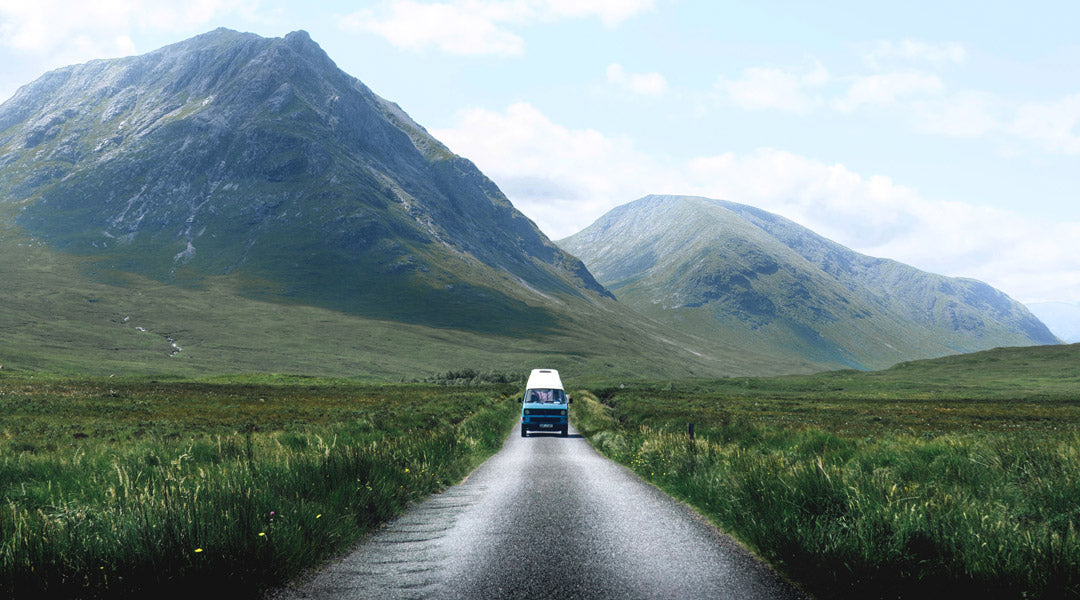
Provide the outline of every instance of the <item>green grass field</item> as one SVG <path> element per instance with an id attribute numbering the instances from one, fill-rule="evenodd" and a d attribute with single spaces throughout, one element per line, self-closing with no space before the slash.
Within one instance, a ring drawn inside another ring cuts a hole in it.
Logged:
<path id="1" fill-rule="evenodd" d="M 880 373 L 837 372 L 808 376 L 646 382 L 577 376 L 572 421 L 596 447 L 702 512 L 804 588 L 821 598 L 942 598 L 968 592 L 991 598 L 1080 598 L 1080 381 L 1080 345 L 1003 350 L 902 365 Z M 253 598 L 344 549 L 409 503 L 456 481 L 502 444 L 518 412 L 519 385 L 501 373 L 464 370 L 444 373 L 434 380 L 482 385 L 390 384 L 296 376 L 138 377 L 76 378 L 0 370 L 0 598 L 184 597 L 210 590 Z"/>
<path id="2" fill-rule="evenodd" d="M 823 598 L 947 598 L 964 594 L 987 598 L 1080 598 L 1080 374 L 1080 346 L 1001 350 L 903 365 L 877 373 L 835 372 L 816 376 L 685 382 L 626 383 L 579 393 L 571 415 L 574 423 L 599 449 L 677 497 L 684 499 L 815 596 Z M 690 423 L 695 424 L 695 439 L 687 436 Z"/>
<path id="3" fill-rule="evenodd" d="M 0 598 L 103 598 L 188 597 L 202 593 L 252 598 L 347 548 L 375 525 L 398 513 L 405 505 L 457 481 L 501 446 L 519 409 L 513 386 L 451 387 L 432 385 L 374 385 L 345 380 L 268 377 L 233 378 L 229 380 L 72 379 L 0 375 Z"/>

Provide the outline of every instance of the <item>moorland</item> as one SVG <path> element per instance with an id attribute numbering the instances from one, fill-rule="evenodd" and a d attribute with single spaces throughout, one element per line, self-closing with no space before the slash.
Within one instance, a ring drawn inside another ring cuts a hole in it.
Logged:
<path id="1" fill-rule="evenodd" d="M 411 502 L 458 481 L 502 444 L 517 410 L 508 386 L 447 387 L 430 384 L 390 385 L 300 377 L 256 376 L 197 381 L 175 379 L 125 378 L 78 379 L 3 374 L 0 385 L 0 596 L 11 598 L 183 597 L 210 592 L 236 597 L 254 597 L 338 553 Z"/>
<path id="2" fill-rule="evenodd" d="M 941 598 L 974 594 L 984 598 L 1080 598 L 1080 503 L 1080 373 L 1076 371 L 1080 345 L 1005 349 L 905 364 L 880 372 L 840 371 L 811 376 L 681 382 L 638 382 L 594 387 L 573 406 L 573 423 L 599 449 L 673 495 L 684 500 L 818 598 Z"/>
<path id="3" fill-rule="evenodd" d="M 970 591 L 989 597 L 1080 597 L 1080 544 L 1077 539 L 1080 447 L 1080 345 L 1006 349 L 904 364 L 879 372 L 840 371 L 804 376 L 648 381 L 579 376 L 567 381 L 576 392 L 571 421 L 598 449 L 690 504 L 805 589 L 821 597 L 938 597 Z M 500 446 L 514 428 L 519 382 L 509 375 L 467 370 L 412 384 L 275 375 L 192 378 L 109 377 L 73 378 L 7 370 L 0 377 L 0 497 L 0 581 L 9 597 L 131 597 L 149 594 L 180 596 L 211 589 L 253 598 L 343 550 L 410 503 L 458 481 Z"/>

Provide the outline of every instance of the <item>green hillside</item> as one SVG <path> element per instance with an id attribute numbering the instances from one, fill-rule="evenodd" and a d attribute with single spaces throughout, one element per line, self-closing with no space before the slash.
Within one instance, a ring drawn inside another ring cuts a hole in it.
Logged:
<path id="1" fill-rule="evenodd" d="M 1020 304 L 982 282 L 929 274 L 894 261 L 861 255 L 778 216 L 744 205 L 702 198 L 671 196 L 650 196 L 615 209 L 578 234 L 559 242 L 564 249 L 581 258 L 592 272 L 619 300 L 645 315 L 681 331 L 729 340 L 743 347 L 774 356 L 811 361 L 830 368 L 880 369 L 901 361 L 981 350 L 994 347 L 1059 343 L 1057 339 Z"/>
<path id="2" fill-rule="evenodd" d="M 251 372 L 363 377 L 394 381 L 424 379 L 451 370 L 471 369 L 519 374 L 543 364 L 574 374 L 589 373 L 621 377 L 654 376 L 671 377 L 807 371 L 810 365 L 771 361 L 680 334 L 668 335 L 614 303 L 588 306 L 539 325 L 534 335 L 489 333 L 367 318 L 286 299 L 271 301 L 250 298 L 234 277 L 208 277 L 197 287 L 166 284 L 138 275 L 100 270 L 92 260 L 56 251 L 13 226 L 0 226 L 0 278 L 13 284 L 0 286 L 0 364 L 6 372 L 22 370 L 74 374 L 173 374 L 189 376 Z"/>

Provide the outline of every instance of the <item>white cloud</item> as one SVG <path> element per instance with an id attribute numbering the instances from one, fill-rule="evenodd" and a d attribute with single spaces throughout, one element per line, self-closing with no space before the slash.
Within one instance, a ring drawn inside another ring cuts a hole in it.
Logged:
<path id="1" fill-rule="evenodd" d="M 139 28 L 169 31 L 186 30 L 212 23 L 224 15 L 233 13 L 240 14 L 252 20 L 257 20 L 259 12 L 259 0 L 190 0 L 186 1 L 170 0 L 159 1 L 147 0 L 127 0 L 124 4 L 130 7 Z M 121 0 L 109 0 L 113 2 L 121 2 Z"/>
<path id="2" fill-rule="evenodd" d="M 922 133 L 973 138 L 993 134 L 1020 141 L 1046 152 L 1070 155 L 1080 154 L 1080 92 L 1053 101 L 1020 103 L 989 92 L 976 90 L 952 90 L 936 75 L 913 70 L 900 71 L 847 78 L 850 84 L 843 96 L 834 99 L 830 105 L 837 111 L 846 113 L 856 110 L 887 109 L 905 114 L 916 129 Z"/>
<path id="3" fill-rule="evenodd" d="M 924 99 L 912 105 L 913 119 L 917 129 L 924 133 L 946 135 L 956 137 L 978 137 L 1000 129 L 1003 109 L 1003 102 L 990 93 L 975 91 L 959 91 Z"/>
<path id="4" fill-rule="evenodd" d="M 627 73 L 623 67 L 616 62 L 607 67 L 606 72 L 607 81 L 623 89 L 637 94 L 651 96 L 662 96 L 667 90 L 667 81 L 663 76 L 656 72 L 642 74 L 632 73 Z"/>
<path id="5" fill-rule="evenodd" d="M 207 24 L 227 13 L 250 11 L 254 0 L 99 0 L 92 2 L 68 2 L 60 0 L 0 0 L 0 44 L 37 63 L 43 70 L 96 58 L 106 58 L 135 54 L 137 50 L 131 36 L 135 31 L 185 31 Z"/>
<path id="6" fill-rule="evenodd" d="M 955 42 L 945 42 L 935 43 L 909 39 L 899 41 L 883 40 L 875 43 L 865 57 L 866 63 L 876 68 L 886 62 L 921 62 L 935 65 L 954 64 L 963 64 L 967 58 L 966 48 L 962 44 Z"/>
<path id="7" fill-rule="evenodd" d="M 841 164 L 828 164 L 787 152 L 765 148 L 744 154 L 727 153 L 696 158 L 677 164 L 666 164 L 640 152 L 625 138 L 611 137 L 594 130 L 575 130 L 558 125 L 528 103 L 515 103 L 501 113 L 478 108 L 460 113 L 453 127 L 432 131 L 455 151 L 470 158 L 504 190 L 514 203 L 555 240 L 575 232 L 616 206 L 651 193 L 700 195 L 754 205 L 787 217 L 835 241 L 870 255 L 891 258 L 937 273 L 978 278 L 1023 301 L 1051 300 L 1080 301 L 1080 258 L 1073 249 L 1080 234 L 1079 222 L 1046 223 L 1004 210 L 962 203 L 933 201 L 883 175 L 862 175 Z"/>
<path id="8" fill-rule="evenodd" d="M 607 26 L 612 27 L 638 14 L 651 10 L 655 4 L 655 0 L 546 0 L 540 3 L 549 14 L 553 16 L 572 18 L 597 17 Z"/>
<path id="9" fill-rule="evenodd" d="M 815 90 L 829 82 L 829 74 L 819 62 L 813 66 L 808 68 L 785 69 L 766 67 L 754 67 L 745 69 L 739 79 L 728 79 L 722 76 L 716 81 L 715 88 L 739 107 L 752 110 L 774 109 L 805 114 L 822 103 L 821 97 Z"/>
<path id="10" fill-rule="evenodd" d="M 368 8 L 346 16 L 342 26 L 348 31 L 373 33 L 384 37 L 394 46 L 415 51 L 431 46 L 449 54 L 470 55 L 492 54 L 511 55 L 521 54 L 524 49 L 524 39 L 501 26 L 506 23 L 519 22 L 525 19 L 530 11 L 525 3 L 516 4 L 491 2 L 437 3 L 431 4 L 402 0 L 391 3 L 388 15 L 381 17 Z"/>
<path id="11" fill-rule="evenodd" d="M 1015 118 L 1008 127 L 1009 132 L 1024 139 L 1032 141 L 1052 152 L 1059 152 L 1070 155 L 1080 154 L 1080 92 L 1052 102 L 1024 104 L 1017 109 Z"/>
<path id="12" fill-rule="evenodd" d="M 834 108 L 842 112 L 849 112 L 865 106 L 890 106 L 913 97 L 938 95 L 946 88 L 937 76 L 914 71 L 897 72 L 851 77 L 851 83 L 843 97 L 836 99 L 833 103 Z"/>
<path id="13" fill-rule="evenodd" d="M 420 51 L 430 47 L 449 54 L 466 55 L 518 55 L 524 52 L 525 42 L 513 29 L 533 23 L 567 19 L 598 17 L 606 26 L 614 26 L 635 15 L 652 8 L 655 0 L 452 0 L 430 3 L 413 0 L 391 0 L 378 9 L 362 9 L 345 17 L 341 27 L 347 31 L 372 33 L 383 37 L 394 46 L 413 51 Z"/>
<path id="14" fill-rule="evenodd" d="M 830 109 L 840 114 L 876 111 L 885 118 L 905 117 L 914 130 L 925 134 L 972 138 L 994 135 L 1003 151 L 1017 152 L 1024 148 L 1050 153 L 1070 155 L 1080 154 L 1080 92 L 1054 100 L 1024 102 L 985 90 L 953 89 L 937 74 L 908 67 L 867 74 L 833 76 L 820 62 L 811 67 L 748 67 L 735 79 L 719 76 L 714 88 L 725 99 L 745 110 L 775 110 L 804 114 L 821 109 Z M 892 44 L 881 43 L 877 55 L 941 62 L 963 62 L 967 55 L 958 44 L 931 45 L 906 41 Z M 608 81 L 627 81 L 629 77 L 618 64 L 608 70 Z"/>
<path id="15" fill-rule="evenodd" d="M 664 185 L 664 177 L 648 157 L 634 149 L 631 142 L 623 138 L 606 136 L 592 129 L 573 130 L 553 122 L 529 103 L 519 102 L 509 106 L 504 113 L 477 108 L 460 112 L 452 128 L 431 130 L 433 135 L 447 144 L 450 149 L 474 161 L 482 171 L 496 181 L 517 207 L 533 219 L 551 237 L 560 238 L 574 233 L 618 204 L 646 194 Z"/>

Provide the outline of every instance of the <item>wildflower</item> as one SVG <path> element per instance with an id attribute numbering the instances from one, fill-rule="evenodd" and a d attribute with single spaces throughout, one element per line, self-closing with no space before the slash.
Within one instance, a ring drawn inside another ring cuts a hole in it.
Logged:
<path id="1" fill-rule="evenodd" d="M 266 533 L 264 532 L 259 532 L 258 536 L 259 535 L 261 537 L 265 537 L 266 535 Z"/>
<path id="2" fill-rule="evenodd" d="M 404 470 L 405 473 L 409 473 L 410 469 L 406 467 Z"/>
<path id="3" fill-rule="evenodd" d="M 203 552 L 203 548 L 199 547 L 194 550 L 195 553 L 201 553 Z"/>
<path id="4" fill-rule="evenodd" d="M 318 514 L 317 514 L 315 518 L 317 519 L 321 518 L 322 514 L 320 513 Z"/>

